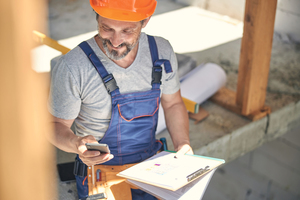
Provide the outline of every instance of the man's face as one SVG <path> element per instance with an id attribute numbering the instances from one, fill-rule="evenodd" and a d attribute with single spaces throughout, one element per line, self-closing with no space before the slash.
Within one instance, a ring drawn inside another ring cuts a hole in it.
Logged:
<path id="1" fill-rule="evenodd" d="M 99 32 L 99 37 L 102 43 L 102 46 L 106 54 L 110 59 L 115 60 L 120 60 L 126 56 L 131 50 L 137 46 L 139 37 L 142 29 L 145 25 L 140 22 L 130 22 L 118 21 L 109 19 L 99 16 L 98 20 Z"/>

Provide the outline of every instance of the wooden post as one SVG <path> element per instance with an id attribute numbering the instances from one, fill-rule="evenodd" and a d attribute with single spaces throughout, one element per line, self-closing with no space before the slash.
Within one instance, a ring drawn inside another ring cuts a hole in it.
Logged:
<path id="1" fill-rule="evenodd" d="M 55 191 L 56 187 L 55 159 L 52 147 L 45 138 L 45 134 L 51 130 L 50 122 L 50 117 L 47 111 L 47 99 L 46 80 L 41 79 L 39 75 L 32 70 L 31 65 L 30 49 L 33 47 L 32 30 L 36 29 L 43 31 L 46 24 L 46 1 L 34 0 L 30 1 L 10 0 L 0 2 L 0 22 L 1 26 L 0 37 L 0 58 L 1 63 L 0 72 L 0 89 L 1 93 L 0 104 L 0 199 L 6 200 L 15 199 L 27 199 L 34 200 L 55 199 L 56 193 Z"/>
<path id="2" fill-rule="evenodd" d="M 270 62 L 274 27 L 277 0 L 247 0 L 246 5 L 244 19 L 244 31 L 242 41 L 240 60 L 239 66 L 238 79 L 236 103 L 241 106 L 242 110 L 241 111 L 243 115 L 249 115 L 253 113 L 265 112 L 265 110 L 269 110 L 265 106 L 266 89 L 267 87 Z"/>
<path id="3" fill-rule="evenodd" d="M 237 91 L 236 93 L 226 88 L 221 89 L 210 99 L 214 102 L 234 112 L 247 117 L 252 120 L 256 120 L 265 116 L 271 112 L 271 109 L 267 106 L 265 106 L 266 91 L 268 80 L 269 68 L 271 55 L 273 35 L 276 10 L 277 0 L 246 0 L 244 23 L 244 31 L 242 41 L 238 76 Z"/>

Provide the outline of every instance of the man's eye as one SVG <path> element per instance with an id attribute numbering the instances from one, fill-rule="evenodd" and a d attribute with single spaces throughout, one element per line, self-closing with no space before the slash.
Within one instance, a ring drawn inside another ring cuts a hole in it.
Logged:
<path id="1" fill-rule="evenodd" d="M 112 31 L 112 29 L 108 28 L 102 27 L 103 30 L 107 32 Z"/>
<path id="2" fill-rule="evenodd" d="M 134 31 L 130 30 L 124 30 L 123 33 L 128 34 L 130 34 Z"/>

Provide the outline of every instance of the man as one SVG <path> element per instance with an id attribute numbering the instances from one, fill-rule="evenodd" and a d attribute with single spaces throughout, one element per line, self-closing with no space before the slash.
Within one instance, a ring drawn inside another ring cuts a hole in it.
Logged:
<path id="1" fill-rule="evenodd" d="M 112 166 L 120 166 L 127 164 L 140 162 L 155 154 L 161 148 L 161 144 L 155 140 L 155 134 L 157 123 L 159 101 L 161 103 L 165 113 L 166 123 L 172 139 L 178 157 L 186 153 L 193 153 L 190 146 L 188 133 L 189 129 L 187 112 L 181 97 L 179 87 L 179 80 L 177 72 L 177 60 L 169 42 L 162 38 L 148 36 L 140 31 L 147 25 L 156 6 L 156 0 L 90 0 L 91 5 L 97 15 L 98 28 L 99 34 L 82 43 L 60 59 L 52 69 L 51 76 L 50 104 L 49 102 L 50 111 L 54 117 L 55 130 L 54 135 L 49 138 L 54 145 L 64 151 L 78 154 L 75 171 L 79 198 L 84 200 L 88 195 L 86 171 L 85 165 L 90 166 L 102 164 Z M 101 154 L 95 151 L 88 151 L 84 143 L 108 143 L 112 154 Z M 132 199 L 157 199 L 152 196 L 139 190 L 131 189 Z M 70 128 L 74 121 L 76 130 L 74 134 Z"/>

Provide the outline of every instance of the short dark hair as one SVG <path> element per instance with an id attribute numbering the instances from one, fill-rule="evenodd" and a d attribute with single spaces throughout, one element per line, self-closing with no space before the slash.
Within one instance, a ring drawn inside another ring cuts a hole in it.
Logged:
<path id="1" fill-rule="evenodd" d="M 99 14 L 95 12 L 96 14 L 96 20 L 98 20 L 99 16 Z"/>

